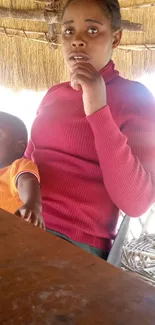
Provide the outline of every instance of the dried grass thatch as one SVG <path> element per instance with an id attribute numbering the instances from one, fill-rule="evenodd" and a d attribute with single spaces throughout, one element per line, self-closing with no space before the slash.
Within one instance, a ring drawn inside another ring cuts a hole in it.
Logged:
<path id="1" fill-rule="evenodd" d="M 18 20 L 14 18 L 6 18 L 2 17 L 0 21 L 0 84 L 17 90 L 25 88 L 39 90 L 48 88 L 52 85 L 68 78 L 68 74 L 63 62 L 60 45 L 56 49 L 47 42 L 48 36 L 48 25 L 47 21 L 23 20 Z M 117 68 L 121 71 L 122 75 L 133 79 L 138 78 L 143 72 L 152 72 L 155 66 L 155 34 L 153 31 L 155 15 L 155 0 L 120 0 L 122 11 L 122 15 L 123 19 L 142 24 L 144 31 L 143 33 L 137 32 L 124 32 L 122 43 L 122 47 L 115 51 L 113 57 L 116 63 Z M 21 10 L 37 10 L 43 13 L 45 1 L 25 0 L 0 0 L 0 7 L 7 8 L 11 8 Z M 39 38 L 42 42 L 32 40 L 27 38 Z M 22 31 L 31 31 L 36 32 L 32 34 Z M 59 4 L 59 10 L 60 8 L 59 0 L 55 0 L 55 3 Z M 14 29 L 22 32 L 17 33 Z M 14 37 L 9 37 L 10 33 Z M 45 2 L 49 4 L 49 0 Z"/>

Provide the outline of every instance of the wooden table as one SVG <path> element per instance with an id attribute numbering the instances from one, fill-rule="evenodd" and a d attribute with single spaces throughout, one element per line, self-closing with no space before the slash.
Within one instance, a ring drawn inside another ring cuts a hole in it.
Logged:
<path id="1" fill-rule="evenodd" d="M 50 234 L 32 226 L 19 218 L 11 215 L 3 211 L 0 211 L 0 325 L 155 325 L 155 288 L 144 283 L 135 276 L 131 276 L 101 260 L 88 254 L 66 242 L 53 236 Z"/>

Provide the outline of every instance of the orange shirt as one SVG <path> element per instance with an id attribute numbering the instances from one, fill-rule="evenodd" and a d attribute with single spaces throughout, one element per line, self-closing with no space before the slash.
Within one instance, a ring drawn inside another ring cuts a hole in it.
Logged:
<path id="1" fill-rule="evenodd" d="M 18 177 L 22 174 L 25 173 L 31 173 L 35 175 L 37 177 L 38 181 L 40 181 L 39 176 L 39 174 L 37 166 L 30 160 L 23 158 L 20 159 L 15 161 L 11 164 L 11 165 L 4 168 L 0 169 L 0 208 L 1 208 L 9 212 L 13 213 L 23 205 L 23 202 L 20 200 L 18 192 L 16 185 Z"/>

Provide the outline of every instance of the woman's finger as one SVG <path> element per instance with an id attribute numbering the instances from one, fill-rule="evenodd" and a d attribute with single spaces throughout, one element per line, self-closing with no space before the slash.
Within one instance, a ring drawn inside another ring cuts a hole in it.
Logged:
<path id="1" fill-rule="evenodd" d="M 76 90 L 78 90 L 84 85 L 88 84 L 91 80 L 89 79 L 84 75 L 77 74 L 77 75 L 71 78 L 71 82 L 70 83 L 72 88 Z"/>
<path id="2" fill-rule="evenodd" d="M 92 81 L 96 79 L 97 75 L 96 73 L 93 73 L 85 69 L 82 68 L 84 67 L 78 67 L 75 71 L 71 73 L 71 81 L 70 83 L 72 88 L 76 90 L 80 90 L 81 87 L 83 83 L 86 84 L 87 84 Z"/>
<path id="3" fill-rule="evenodd" d="M 71 68 L 71 72 L 73 72 L 77 70 L 78 68 L 82 68 L 87 71 L 93 73 L 97 73 L 96 69 L 89 63 L 83 62 L 78 62 Z"/>
<path id="4" fill-rule="evenodd" d="M 97 75 L 87 70 L 82 68 L 83 67 L 79 67 L 74 71 L 72 72 L 70 78 L 71 76 L 71 79 L 75 77 L 77 75 L 82 75 L 91 80 L 93 80 L 96 76 Z"/>

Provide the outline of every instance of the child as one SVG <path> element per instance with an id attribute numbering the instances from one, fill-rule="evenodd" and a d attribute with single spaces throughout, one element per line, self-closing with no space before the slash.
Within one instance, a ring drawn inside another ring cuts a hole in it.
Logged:
<path id="1" fill-rule="evenodd" d="M 41 199 L 39 181 L 39 175 L 37 167 L 32 161 L 22 158 L 26 147 L 27 141 L 27 131 L 25 126 L 23 122 L 18 118 L 9 114 L 0 111 L 0 208 L 10 212 L 18 215 L 31 222 L 35 225 L 44 228 L 44 223 L 43 219 L 41 215 Z"/>
<path id="2" fill-rule="evenodd" d="M 115 236 L 116 227 L 120 209 L 132 217 L 137 217 L 144 213 L 155 200 L 155 99 L 143 85 L 121 78 L 116 70 L 111 60 L 112 52 L 118 45 L 122 36 L 121 25 L 121 17 L 119 4 L 117 0 L 69 0 L 66 4 L 62 17 L 62 48 L 65 62 L 70 72 L 70 82 L 57 85 L 49 90 L 42 102 L 32 128 L 31 138 L 25 155 L 28 159 L 32 157 L 39 167 L 42 184 L 42 202 L 45 224 L 48 230 L 98 256 L 106 258 L 111 246 L 111 241 Z"/>

